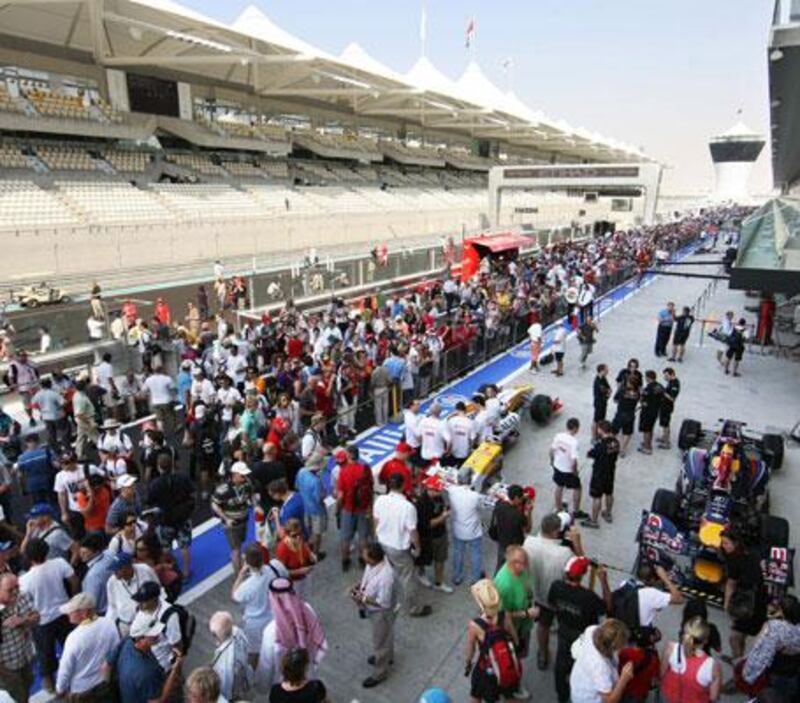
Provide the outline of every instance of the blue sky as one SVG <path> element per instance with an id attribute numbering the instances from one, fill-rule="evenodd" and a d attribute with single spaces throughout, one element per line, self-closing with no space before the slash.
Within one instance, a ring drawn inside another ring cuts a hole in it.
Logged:
<path id="1" fill-rule="evenodd" d="M 740 119 L 753 129 L 769 133 L 766 50 L 773 0 L 427 0 L 428 56 L 439 69 L 454 79 L 462 73 L 469 58 L 463 39 L 470 16 L 477 18 L 476 57 L 486 74 L 501 87 L 507 87 L 501 63 L 507 56 L 513 59 L 512 81 L 515 92 L 534 109 L 646 149 L 647 153 L 670 165 L 665 182 L 673 192 L 711 187 L 712 170 L 706 144 L 710 135 L 724 131 Z M 255 4 L 282 28 L 336 55 L 351 41 L 356 41 L 378 60 L 404 73 L 419 56 L 420 0 L 224 0 L 179 0 L 184 4 L 220 21 L 232 21 L 248 4 Z M 766 146 L 752 176 L 751 189 L 764 193 L 772 184 Z"/>

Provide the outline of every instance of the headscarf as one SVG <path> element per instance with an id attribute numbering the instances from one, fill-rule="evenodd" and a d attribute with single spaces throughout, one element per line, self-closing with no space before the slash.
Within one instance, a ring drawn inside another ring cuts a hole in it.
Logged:
<path id="1" fill-rule="evenodd" d="M 314 610 L 294 592 L 291 582 L 285 578 L 274 578 L 270 584 L 270 603 L 276 627 L 276 642 L 284 652 L 297 647 L 304 648 L 308 651 L 310 661 L 317 665 L 327 651 L 327 641 L 320 621 Z"/>

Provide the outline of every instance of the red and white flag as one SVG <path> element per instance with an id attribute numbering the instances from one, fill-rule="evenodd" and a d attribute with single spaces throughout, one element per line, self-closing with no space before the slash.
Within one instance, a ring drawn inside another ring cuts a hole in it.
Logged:
<path id="1" fill-rule="evenodd" d="M 466 31 L 466 48 L 469 48 L 474 41 L 475 37 L 476 29 L 476 24 L 474 18 L 471 18 L 467 26 Z"/>

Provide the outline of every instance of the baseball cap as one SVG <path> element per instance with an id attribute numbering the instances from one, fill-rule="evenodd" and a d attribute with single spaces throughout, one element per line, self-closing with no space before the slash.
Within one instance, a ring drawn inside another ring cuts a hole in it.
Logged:
<path id="1" fill-rule="evenodd" d="M 60 608 L 61 613 L 66 615 L 79 610 L 85 610 L 94 609 L 96 606 L 96 601 L 94 597 L 91 593 L 81 592 L 72 597 L 68 602 L 63 604 Z"/>
<path id="2" fill-rule="evenodd" d="M 48 503 L 36 503 L 31 508 L 28 514 L 28 518 L 36 518 L 46 516 L 55 516 L 55 510 L 53 506 Z"/>
<path id="3" fill-rule="evenodd" d="M 160 589 L 159 585 L 151 581 L 149 581 L 142 584 L 136 592 L 132 595 L 132 599 L 137 602 L 140 603 L 156 599 L 160 594 Z"/>
<path id="4" fill-rule="evenodd" d="M 131 555 L 125 552 L 119 552 L 113 559 L 112 563 L 112 567 L 115 572 L 120 569 L 133 564 L 133 560 Z"/>
<path id="5" fill-rule="evenodd" d="M 343 449 L 338 449 L 334 451 L 333 456 L 334 460 L 338 463 L 346 462 L 348 458 L 347 452 Z"/>
<path id="6" fill-rule="evenodd" d="M 143 637 L 157 637 L 163 632 L 165 625 L 159 620 L 153 618 L 151 614 L 147 614 L 140 612 L 135 616 L 131 625 L 129 633 L 131 638 L 135 639 Z"/>
<path id="7" fill-rule="evenodd" d="M 118 477 L 116 482 L 117 488 L 127 488 L 132 486 L 138 481 L 137 477 L 133 476 L 129 474 L 123 474 Z"/>
<path id="8" fill-rule="evenodd" d="M 252 472 L 245 462 L 241 461 L 238 461 L 233 463 L 231 467 L 231 473 L 233 473 L 245 476 L 250 475 Z"/>
<path id="9" fill-rule="evenodd" d="M 565 566 L 565 574 L 572 578 L 582 577 L 588 570 L 591 563 L 588 558 L 581 556 L 572 556 L 567 562 Z"/>
<path id="10" fill-rule="evenodd" d="M 396 451 L 400 453 L 409 454 L 413 451 L 412 447 L 404 441 L 400 441 L 396 447 Z"/>
<path id="11" fill-rule="evenodd" d="M 452 703 L 452 699 L 449 694 L 440 688 L 432 688 L 426 690 L 421 696 L 418 703 Z"/>

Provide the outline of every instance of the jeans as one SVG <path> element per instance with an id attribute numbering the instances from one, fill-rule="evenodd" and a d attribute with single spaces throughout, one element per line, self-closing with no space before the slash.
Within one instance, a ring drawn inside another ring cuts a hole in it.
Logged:
<path id="1" fill-rule="evenodd" d="M 456 584 L 463 582 L 464 559 L 465 550 L 469 550 L 470 568 L 470 583 L 476 582 L 482 578 L 483 571 L 482 562 L 482 537 L 471 540 L 462 540 L 453 536 L 453 579 Z"/>

